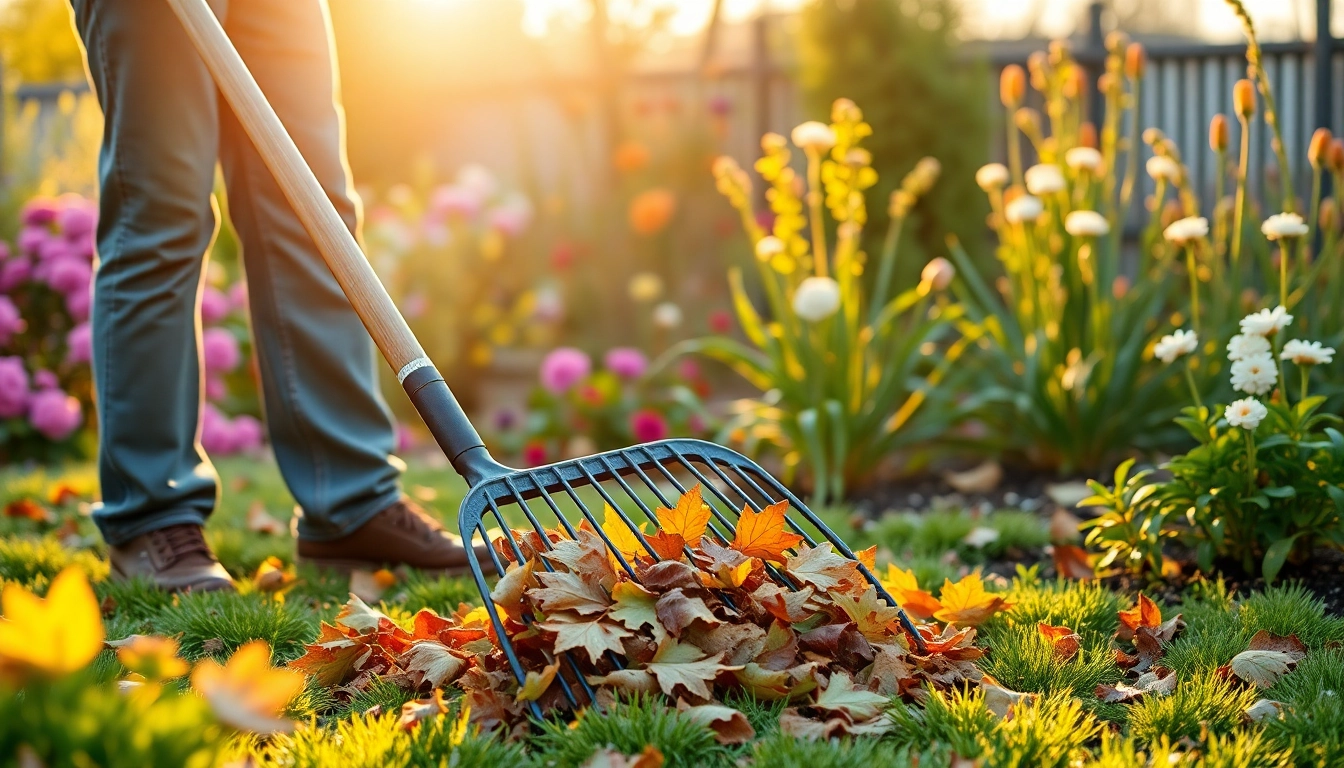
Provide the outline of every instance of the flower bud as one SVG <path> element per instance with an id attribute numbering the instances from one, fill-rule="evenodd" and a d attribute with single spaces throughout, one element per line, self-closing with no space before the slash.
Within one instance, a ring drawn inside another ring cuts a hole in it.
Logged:
<path id="1" fill-rule="evenodd" d="M 1120 93 L 1121 80 L 1116 75 L 1110 72 L 1106 72 L 1101 75 L 1098 80 L 1098 88 L 1101 94 L 1105 95 L 1118 96 Z"/>
<path id="2" fill-rule="evenodd" d="M 794 128 L 791 135 L 794 144 L 803 149 L 818 152 L 825 152 L 835 145 L 836 141 L 835 133 L 828 125 L 815 121 L 807 121 Z"/>
<path id="3" fill-rule="evenodd" d="M 937 257 L 927 263 L 921 273 L 921 282 L 930 285 L 933 290 L 941 291 L 947 288 L 955 277 L 956 272 L 955 268 L 950 261 L 943 257 Z"/>
<path id="4" fill-rule="evenodd" d="M 1030 135 L 1039 133 L 1040 127 L 1040 120 L 1036 110 L 1024 107 L 1017 110 L 1014 116 L 1015 123 L 1021 131 Z"/>
<path id="5" fill-rule="evenodd" d="M 1068 99 L 1073 100 L 1081 98 L 1087 91 L 1087 72 L 1080 66 L 1074 65 L 1069 68 L 1067 76 L 1064 81 L 1062 90 L 1064 96 Z"/>
<path id="6" fill-rule="evenodd" d="M 1310 141 L 1307 154 L 1310 165 L 1316 169 L 1320 169 L 1328 154 L 1331 143 L 1333 139 L 1331 132 L 1328 128 L 1321 127 L 1314 132 Z"/>
<path id="7" fill-rule="evenodd" d="M 1096 149 L 1098 146 L 1098 136 L 1096 126 L 1091 122 L 1085 122 L 1080 126 L 1079 139 L 1079 146 Z"/>
<path id="8" fill-rule="evenodd" d="M 1013 64 L 1002 69 L 1000 80 L 1000 97 L 1004 107 L 1015 108 L 1021 104 L 1025 96 L 1026 76 L 1021 66 Z"/>
<path id="9" fill-rule="evenodd" d="M 1116 277 L 1113 281 L 1111 289 L 1112 295 L 1117 300 L 1123 299 L 1127 294 L 1131 286 L 1131 280 L 1123 274 Z"/>
<path id="10" fill-rule="evenodd" d="M 1126 75 L 1132 79 L 1139 79 L 1143 77 L 1146 66 L 1146 55 L 1144 47 L 1139 43 L 1135 42 L 1130 44 L 1126 49 L 1124 69 Z"/>
<path id="11" fill-rule="evenodd" d="M 1344 139 L 1336 139 L 1331 142 L 1327 156 L 1327 164 L 1330 170 L 1334 173 L 1344 173 Z"/>
<path id="12" fill-rule="evenodd" d="M 1029 55 L 1027 62 L 1027 69 L 1032 87 L 1043 92 L 1048 88 L 1049 65 L 1047 55 L 1040 51 L 1036 51 Z"/>
<path id="13" fill-rule="evenodd" d="M 1229 124 L 1225 115 L 1220 113 L 1214 115 L 1210 121 L 1209 136 L 1209 142 L 1212 150 L 1219 153 L 1227 151 L 1230 142 L 1229 133 Z"/>
<path id="14" fill-rule="evenodd" d="M 1118 52 L 1126 48 L 1130 41 L 1127 34 L 1119 30 L 1115 30 L 1108 34 L 1105 41 L 1105 45 L 1108 51 Z"/>
<path id="15" fill-rule="evenodd" d="M 1233 104 L 1235 112 L 1243 118 L 1249 118 L 1255 115 L 1256 111 L 1255 91 L 1253 83 L 1248 79 L 1241 79 L 1236 82 L 1233 89 Z"/>
<path id="16" fill-rule="evenodd" d="M 1339 223 L 1339 208 L 1335 197 L 1328 197 L 1321 201 L 1318 218 L 1319 230 L 1324 233 L 1336 233 Z"/>
<path id="17" fill-rule="evenodd" d="M 778 151 L 787 147 L 787 139 L 778 133 L 770 132 L 763 135 L 761 141 L 761 146 L 763 151 L 768 154 Z"/>

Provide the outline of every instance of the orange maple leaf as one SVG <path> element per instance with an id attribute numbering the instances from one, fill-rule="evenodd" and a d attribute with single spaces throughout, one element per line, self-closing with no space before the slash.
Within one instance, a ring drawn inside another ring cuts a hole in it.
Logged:
<path id="1" fill-rule="evenodd" d="M 1044 623 L 1038 623 L 1038 632 L 1051 644 L 1055 656 L 1063 660 L 1068 660 L 1077 654 L 1080 648 L 1081 638 L 1074 630 L 1066 626 L 1054 626 Z"/>
<path id="2" fill-rule="evenodd" d="M 979 573 L 972 573 L 955 583 L 946 578 L 940 594 L 941 607 L 933 616 L 939 620 L 964 626 L 972 626 L 980 624 L 995 614 L 1011 607 L 1002 597 L 986 591 Z"/>
<path id="3" fill-rule="evenodd" d="M 734 539 L 729 545 L 743 554 L 781 565 L 785 563 L 784 551 L 795 546 L 804 540 L 802 536 L 785 531 L 785 514 L 789 506 L 788 502 L 780 502 L 767 507 L 759 513 L 755 513 L 748 507 L 744 507 L 737 523 Z"/>
<path id="4" fill-rule="evenodd" d="M 1161 612 L 1157 605 L 1144 594 L 1140 592 L 1135 606 L 1127 610 L 1118 611 L 1118 615 L 1122 624 L 1132 631 L 1141 626 L 1152 627 L 1161 626 Z"/>
<path id="5" fill-rule="evenodd" d="M 700 484 L 696 484 L 679 498 L 673 510 L 661 506 L 655 511 L 660 528 L 666 533 L 679 535 L 688 543 L 694 545 L 702 538 L 711 515 L 711 508 L 703 502 Z"/>
<path id="6" fill-rule="evenodd" d="M 661 560 L 680 560 L 683 556 L 683 550 L 687 542 L 680 534 L 666 531 L 661 531 L 645 538 L 649 547 Z"/>
<path id="7" fill-rule="evenodd" d="M 886 575 L 880 578 L 882 584 L 906 612 L 915 618 L 927 620 L 933 617 L 935 613 L 942 609 L 942 604 L 930 593 L 919 588 L 916 578 L 912 571 L 902 569 L 892 564 L 888 564 Z"/>

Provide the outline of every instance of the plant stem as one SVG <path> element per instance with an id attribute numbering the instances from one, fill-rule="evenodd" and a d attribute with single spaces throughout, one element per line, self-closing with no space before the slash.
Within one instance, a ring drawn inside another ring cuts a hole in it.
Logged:
<path id="1" fill-rule="evenodd" d="M 1280 263 L 1279 267 L 1280 275 L 1280 305 L 1287 309 L 1288 307 L 1288 267 L 1289 255 L 1288 242 L 1289 238 L 1280 238 Z"/>
<path id="2" fill-rule="evenodd" d="M 1309 385 L 1310 366 L 1298 364 L 1301 376 L 1301 396 L 1299 402 L 1305 401 L 1308 397 Z"/>
<path id="3" fill-rule="evenodd" d="M 820 180 L 821 157 L 818 151 L 809 147 L 806 151 L 808 163 L 808 187 L 807 200 L 809 207 L 811 236 L 813 248 L 814 269 L 817 276 L 826 277 L 828 273 L 828 263 L 823 215 L 822 214 L 823 196 Z"/>
<path id="4" fill-rule="evenodd" d="M 1204 408 L 1192 370 L 1188 363 L 1183 365 L 1185 376 L 1189 387 L 1191 391 L 1192 397 L 1197 407 L 1202 410 Z"/>
<path id="5" fill-rule="evenodd" d="M 1250 485 L 1253 493 L 1258 484 L 1258 475 L 1256 467 L 1256 450 L 1253 430 L 1243 428 L 1244 437 L 1247 449 Z"/>
<path id="6" fill-rule="evenodd" d="M 1199 301 L 1199 284 L 1195 254 L 1195 247 L 1192 240 L 1186 243 L 1187 265 L 1187 270 L 1189 274 L 1191 297 L 1191 323 L 1195 333 L 1199 333 L 1200 306 Z"/>
<path id="7" fill-rule="evenodd" d="M 884 307 L 895 264 L 895 259 L 904 222 L 904 217 L 891 218 L 882 249 L 877 277 L 873 289 L 873 296 L 870 308 L 870 322 L 876 322 Z"/>
<path id="8" fill-rule="evenodd" d="M 1237 175 L 1237 186 L 1234 213 L 1231 252 L 1231 264 L 1239 285 L 1239 272 L 1238 268 L 1240 256 L 1245 217 L 1250 146 L 1250 122 L 1243 116 L 1238 116 L 1241 124 L 1241 138 L 1240 157 Z"/>
<path id="9" fill-rule="evenodd" d="M 1116 217 L 1112 224 L 1112 244 L 1111 253 L 1120 253 L 1119 247 L 1124 222 L 1128 215 L 1138 168 L 1138 151 L 1137 146 L 1140 138 L 1138 106 L 1139 102 L 1141 81 L 1134 77 L 1130 82 L 1131 103 L 1128 107 L 1130 116 L 1126 146 L 1126 170 L 1124 180 L 1121 185 L 1119 205 Z"/>
<path id="10" fill-rule="evenodd" d="M 1009 166 L 1013 183 L 1020 186 L 1024 184 L 1020 144 L 1020 137 L 1013 110 L 1009 108 L 1005 108 Z"/>

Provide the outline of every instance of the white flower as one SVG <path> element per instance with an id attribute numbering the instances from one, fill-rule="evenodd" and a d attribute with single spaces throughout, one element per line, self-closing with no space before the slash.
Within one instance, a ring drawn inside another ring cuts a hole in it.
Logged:
<path id="1" fill-rule="evenodd" d="M 930 284 L 934 290 L 943 291 L 951 282 L 955 276 L 956 270 L 952 263 L 943 257 L 937 257 L 927 263 L 921 273 L 921 281 Z"/>
<path id="2" fill-rule="evenodd" d="M 1235 362 L 1252 356 L 1270 354 L 1271 350 L 1270 342 L 1264 336 L 1252 334 L 1239 334 L 1232 337 L 1227 345 L 1228 359 Z"/>
<path id="3" fill-rule="evenodd" d="M 1295 339 L 1285 343 L 1280 357 L 1283 360 L 1289 360 L 1299 365 L 1306 365 L 1329 364 L 1333 361 L 1334 348 L 1322 346 L 1320 342 L 1307 342 Z"/>
<path id="4" fill-rule="evenodd" d="M 1309 229 L 1300 215 L 1293 213 L 1279 213 L 1271 216 L 1263 222 L 1261 229 L 1263 234 L 1271 241 L 1285 238 L 1300 237 L 1306 235 Z"/>
<path id="5" fill-rule="evenodd" d="M 1255 430 L 1268 413 L 1266 407 L 1254 398 L 1245 398 L 1232 402 L 1225 410 L 1224 415 L 1230 426 L 1243 428 L 1247 430 Z"/>
<path id="6" fill-rule="evenodd" d="M 1033 222 L 1043 214 L 1044 207 L 1039 198 L 1028 195 L 1021 195 L 1006 205 L 1004 215 L 1009 223 Z"/>
<path id="7" fill-rule="evenodd" d="M 1263 354 L 1247 357 L 1233 362 L 1231 369 L 1231 383 L 1234 389 L 1254 395 L 1266 394 L 1272 390 L 1277 382 L 1277 370 L 1272 355 Z"/>
<path id="8" fill-rule="evenodd" d="M 830 277 L 813 276 L 803 280 L 796 290 L 792 302 L 795 313 L 802 319 L 812 322 L 818 322 L 832 316 L 840 307 L 840 288 L 838 283 Z"/>
<path id="9" fill-rule="evenodd" d="M 672 302 L 663 302 L 654 307 L 652 314 L 652 320 L 657 327 L 664 329 L 669 329 L 674 328 L 680 325 L 682 321 L 683 315 L 682 311 L 678 305 Z"/>
<path id="10" fill-rule="evenodd" d="M 1025 173 L 1025 181 L 1028 191 L 1033 195 L 1044 196 L 1064 190 L 1066 186 L 1066 181 L 1062 171 L 1058 166 L 1050 164 L 1039 164 L 1027 169 Z"/>
<path id="11" fill-rule="evenodd" d="M 1065 153 L 1065 164 L 1075 171 L 1084 170 L 1094 173 L 1102 168 L 1103 156 L 1096 148 L 1081 146 L 1072 148 Z"/>
<path id="12" fill-rule="evenodd" d="M 757 242 L 755 248 L 755 253 L 758 259 L 762 261 L 768 261 L 774 257 L 783 253 L 785 249 L 785 245 L 783 241 L 772 235 L 767 235 Z"/>
<path id="13" fill-rule="evenodd" d="M 818 121 L 807 121 L 794 128 L 791 135 L 793 143 L 804 150 L 810 149 L 819 152 L 823 152 L 834 146 L 836 142 L 835 132 L 828 126 Z"/>
<path id="14" fill-rule="evenodd" d="M 1094 211 L 1086 210 L 1071 211 L 1066 217 L 1064 224 L 1065 230 L 1071 235 L 1076 237 L 1091 236 L 1096 237 L 1108 234 L 1110 229 L 1107 219 L 1102 215 Z"/>
<path id="15" fill-rule="evenodd" d="M 987 192 L 1004 188 L 1010 180 L 1009 171 L 1004 165 L 997 163 L 991 163 L 983 166 L 975 173 L 976 184 Z"/>
<path id="16" fill-rule="evenodd" d="M 1170 182 L 1176 182 L 1180 176 L 1180 166 L 1176 161 L 1169 157 L 1161 155 L 1155 155 L 1147 160 L 1146 165 L 1147 173 L 1155 180 L 1164 180 Z"/>
<path id="17" fill-rule="evenodd" d="M 1154 355 L 1164 363 L 1170 364 L 1181 356 L 1194 353 L 1198 347 L 1198 337 L 1194 331 L 1178 330 L 1172 334 L 1166 335 L 1154 346 Z"/>
<path id="18" fill-rule="evenodd" d="M 1164 230 L 1164 237 L 1169 241 L 1178 245 L 1183 245 L 1192 240 L 1206 237 L 1209 231 L 1208 220 L 1203 217 L 1196 217 L 1192 216 L 1175 221 Z"/>
<path id="19" fill-rule="evenodd" d="M 1243 334 L 1271 337 L 1291 323 L 1294 317 L 1287 313 L 1285 308 L 1280 305 L 1272 310 L 1265 309 L 1247 316 L 1240 321 L 1240 328 Z"/>

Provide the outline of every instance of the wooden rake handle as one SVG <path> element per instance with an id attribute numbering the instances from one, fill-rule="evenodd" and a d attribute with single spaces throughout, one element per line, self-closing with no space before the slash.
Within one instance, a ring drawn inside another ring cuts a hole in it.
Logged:
<path id="1" fill-rule="evenodd" d="M 425 353 L 360 248 L 205 0 L 167 0 L 194 44 L 217 85 L 318 248 L 368 332 L 401 381 L 419 366 L 430 365 Z"/>

